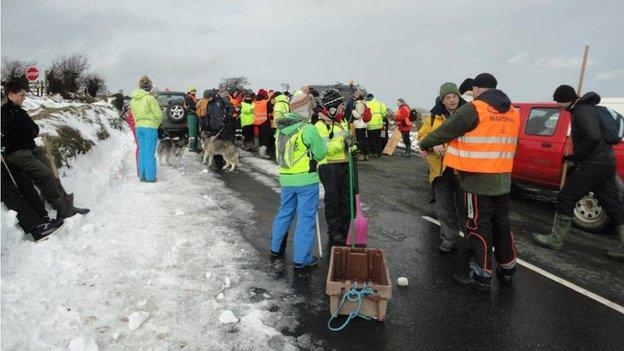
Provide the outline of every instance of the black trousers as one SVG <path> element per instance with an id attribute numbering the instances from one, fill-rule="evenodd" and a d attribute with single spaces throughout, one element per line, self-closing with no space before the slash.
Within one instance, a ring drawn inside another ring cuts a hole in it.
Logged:
<path id="1" fill-rule="evenodd" d="M 350 210 L 348 200 L 349 196 L 348 171 L 348 163 L 336 163 L 323 165 L 318 167 L 319 176 L 324 188 L 325 193 L 324 198 L 325 214 L 327 225 L 327 230 L 330 237 L 337 236 L 346 238 L 350 224 Z"/>
<path id="2" fill-rule="evenodd" d="M 32 181 L 23 173 L 19 171 L 11 173 L 19 187 L 16 187 L 9 175 L 4 165 L 2 165 L 1 176 L 1 184 L 0 197 L 2 202 L 4 202 L 8 209 L 16 211 L 19 225 L 26 233 L 30 233 L 36 229 L 38 225 L 45 223 L 48 219 L 48 215 L 43 202 L 36 190 Z"/>
<path id="3" fill-rule="evenodd" d="M 360 129 L 355 129 L 355 130 L 357 145 L 358 152 L 363 155 L 368 155 L 369 153 L 369 149 L 367 137 L 367 132 L 366 128 L 358 128 Z"/>
<path id="4" fill-rule="evenodd" d="M 254 141 L 254 125 L 248 125 L 243 127 L 242 126 L 244 140 L 245 142 L 250 143 Z"/>
<path id="5" fill-rule="evenodd" d="M 557 212 L 562 215 L 573 216 L 573 211 L 577 202 L 590 192 L 593 192 L 599 202 L 604 209 L 607 215 L 612 218 L 615 225 L 620 225 L 624 224 L 624 207 L 619 198 L 619 194 L 615 179 L 616 170 L 615 166 L 604 166 L 576 164 L 573 169 L 564 186 L 558 194 L 557 203 Z"/>
<path id="6" fill-rule="evenodd" d="M 472 272 L 482 278 L 491 278 L 492 266 L 492 247 L 495 248 L 494 256 L 499 267 L 503 269 L 513 269 L 516 261 L 516 253 L 515 240 L 510 227 L 509 215 L 510 201 L 510 195 L 488 196 L 464 193 L 464 197 L 467 214 L 467 233 L 470 247 L 473 252 L 473 258 L 471 265 Z"/>
<path id="7" fill-rule="evenodd" d="M 410 132 L 408 131 L 401 131 L 403 143 L 405 144 L 406 148 L 406 152 L 410 151 L 411 149 L 411 145 Z"/>
<path id="8" fill-rule="evenodd" d="M 369 130 L 367 131 L 370 150 L 372 154 L 381 155 L 382 150 L 381 135 L 381 129 L 377 129 L 379 130 Z"/>
<path id="9" fill-rule="evenodd" d="M 269 120 L 267 120 L 259 126 L 259 135 L 258 133 L 259 141 L 259 146 L 265 146 L 268 148 L 270 143 L 271 137 L 270 135 L 271 131 L 271 125 Z"/>
<path id="10" fill-rule="evenodd" d="M 37 147 L 33 149 L 23 149 L 14 151 L 4 157 L 12 172 L 17 172 L 22 171 L 31 179 L 35 181 L 45 198 L 51 202 L 62 196 L 57 179 L 52 172 L 51 167 L 42 147 Z"/>
<path id="11" fill-rule="evenodd" d="M 275 155 L 275 142 L 276 128 L 272 128 L 270 129 L 269 138 L 269 142 L 267 146 L 267 152 L 270 156 L 274 157 Z"/>

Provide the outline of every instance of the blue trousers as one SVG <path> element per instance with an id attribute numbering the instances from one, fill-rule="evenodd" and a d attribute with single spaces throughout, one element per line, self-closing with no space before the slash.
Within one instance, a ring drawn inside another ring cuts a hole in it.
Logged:
<path id="1" fill-rule="evenodd" d="M 271 250 L 276 253 L 279 252 L 283 240 L 285 240 L 294 217 L 295 213 L 297 214 L 297 224 L 294 236 L 294 264 L 306 265 L 312 262 L 312 251 L 314 247 L 317 208 L 319 197 L 319 188 L 318 183 L 310 185 L 297 187 L 281 187 L 281 199 L 279 211 L 274 220 L 273 224 L 271 242 Z"/>
<path id="2" fill-rule="evenodd" d="M 137 127 L 136 132 L 139 150 L 138 157 L 138 171 L 140 180 L 151 182 L 155 181 L 156 177 L 157 164 L 155 155 L 157 144 L 157 129 L 145 127 Z"/>

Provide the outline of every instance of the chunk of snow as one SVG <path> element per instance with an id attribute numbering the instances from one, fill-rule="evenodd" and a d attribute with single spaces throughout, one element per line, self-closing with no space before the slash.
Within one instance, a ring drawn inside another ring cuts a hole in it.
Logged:
<path id="1" fill-rule="evenodd" d="M 408 286 L 408 279 L 405 277 L 399 277 L 397 280 L 398 285 L 402 287 Z"/>
<path id="2" fill-rule="evenodd" d="M 225 297 L 226 296 L 222 293 L 219 293 L 217 297 L 217 300 L 223 300 Z"/>
<path id="3" fill-rule="evenodd" d="M 81 336 L 75 338 L 71 340 L 67 348 L 67 351 L 99 351 L 96 341 L 91 337 L 85 336 Z"/>
<path id="4" fill-rule="evenodd" d="M 186 213 L 181 209 L 175 209 L 175 215 L 178 216 L 183 215 Z"/>
<path id="5" fill-rule="evenodd" d="M 239 319 L 235 317 L 233 313 L 229 310 L 224 310 L 219 316 L 219 322 L 222 324 L 233 324 L 238 323 Z"/>
<path id="6" fill-rule="evenodd" d="M 81 227 L 81 231 L 86 234 L 90 234 L 94 232 L 95 228 L 94 224 L 90 223 L 87 223 Z"/>
<path id="7" fill-rule="evenodd" d="M 146 321 L 150 314 L 148 312 L 144 311 L 139 311 L 137 312 L 133 312 L 128 318 L 128 327 L 131 331 L 135 331 L 136 330 Z"/>

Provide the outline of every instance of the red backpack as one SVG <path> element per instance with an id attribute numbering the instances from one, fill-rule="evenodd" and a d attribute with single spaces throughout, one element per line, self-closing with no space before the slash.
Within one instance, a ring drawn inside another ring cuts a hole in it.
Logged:
<path id="1" fill-rule="evenodd" d="M 361 117 L 362 121 L 367 123 L 371 121 L 372 117 L 372 113 L 370 108 L 366 105 L 365 104 L 365 109 Z"/>

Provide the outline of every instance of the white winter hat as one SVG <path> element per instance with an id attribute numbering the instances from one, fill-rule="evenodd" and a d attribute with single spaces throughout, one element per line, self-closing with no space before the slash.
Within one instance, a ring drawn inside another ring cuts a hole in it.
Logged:
<path id="1" fill-rule="evenodd" d="M 314 107 L 315 109 L 316 103 L 314 97 L 310 94 L 305 93 L 301 93 L 293 97 L 290 103 L 290 112 L 294 113 L 302 117 L 311 118 L 314 112 Z"/>

